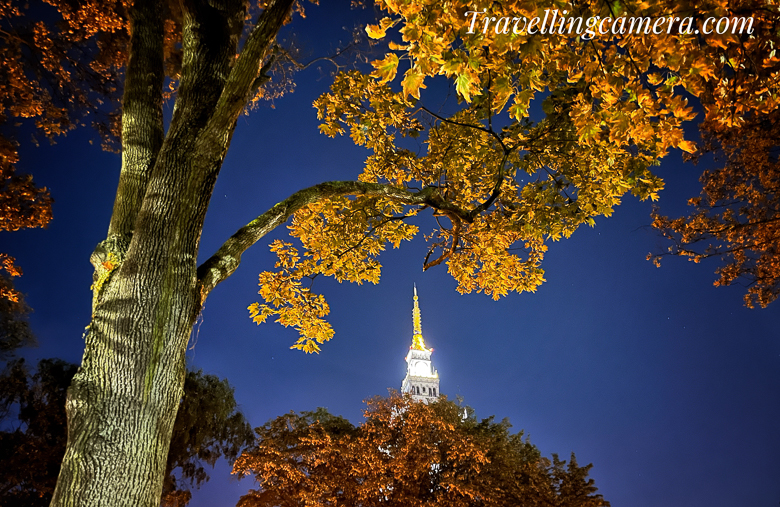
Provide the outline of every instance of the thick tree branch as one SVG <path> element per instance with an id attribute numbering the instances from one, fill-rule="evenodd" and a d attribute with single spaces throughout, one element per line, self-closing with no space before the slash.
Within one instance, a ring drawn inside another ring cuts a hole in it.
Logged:
<path id="1" fill-rule="evenodd" d="M 164 17 L 160 15 L 161 5 L 157 0 L 137 0 L 130 10 L 131 45 L 126 74 L 122 109 L 122 168 L 109 229 L 108 236 L 126 236 L 131 233 L 145 193 L 151 171 L 163 142 L 164 133 L 162 107 L 162 89 L 164 77 L 163 41 L 164 35 Z"/>
<path id="2" fill-rule="evenodd" d="M 294 0 L 277 0 L 263 10 L 238 57 L 225 77 L 215 104 L 209 108 L 208 119 L 203 129 L 198 134 L 195 145 L 192 149 L 194 171 L 187 190 L 189 195 L 210 195 L 231 141 L 238 117 L 258 84 L 258 76 L 264 72 L 261 64 L 273 50 L 275 37 L 289 15 Z M 204 212 L 208 201 L 202 202 Z"/>
<path id="3" fill-rule="evenodd" d="M 469 213 L 444 200 L 435 187 L 429 187 L 417 192 L 384 184 L 353 181 L 334 181 L 319 184 L 299 191 L 277 204 L 232 235 L 219 249 L 216 253 L 199 267 L 197 271 L 202 301 L 215 286 L 229 277 L 239 266 L 242 253 L 271 231 L 283 223 L 297 211 L 307 205 L 325 198 L 348 195 L 368 195 L 388 198 L 405 204 L 414 205 L 429 206 L 468 222 L 472 221 Z"/>
<path id="4" fill-rule="evenodd" d="M 200 137 L 217 135 L 229 140 L 230 132 L 218 134 L 205 134 L 234 62 L 246 6 L 242 0 L 227 0 L 220 2 L 205 0 L 187 0 L 182 3 L 183 18 L 182 33 L 183 58 L 180 83 L 170 125 L 149 180 L 140 211 L 133 227 L 133 238 L 128 250 L 140 252 L 149 245 L 160 243 L 160 237 L 167 240 L 159 245 L 166 249 L 175 249 L 184 243 L 196 250 L 201 231 L 201 225 L 221 162 L 220 153 L 215 154 L 203 149 L 199 142 Z M 163 257 L 167 260 L 171 257 L 163 252 Z M 164 263 L 160 263 L 155 269 L 163 267 Z"/>
<path id="5" fill-rule="evenodd" d="M 269 52 L 273 50 L 272 44 L 279 30 L 289 15 L 294 0 L 276 0 L 262 12 L 257 21 L 229 75 L 208 127 L 209 131 L 219 133 L 231 131 L 238 116 L 245 106 L 259 73 L 262 73 L 261 64 Z"/>

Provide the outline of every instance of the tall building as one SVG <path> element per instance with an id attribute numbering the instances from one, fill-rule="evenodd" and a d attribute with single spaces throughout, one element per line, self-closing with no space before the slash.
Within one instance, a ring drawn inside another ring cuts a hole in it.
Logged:
<path id="1" fill-rule="evenodd" d="M 427 402 L 436 400 L 439 396 L 439 379 L 437 371 L 432 367 L 431 356 L 433 349 L 426 349 L 421 329 L 421 314 L 415 285 L 414 292 L 413 323 L 413 342 L 406 357 L 407 367 L 407 372 L 402 384 L 401 393 L 410 393 L 415 401 Z"/>

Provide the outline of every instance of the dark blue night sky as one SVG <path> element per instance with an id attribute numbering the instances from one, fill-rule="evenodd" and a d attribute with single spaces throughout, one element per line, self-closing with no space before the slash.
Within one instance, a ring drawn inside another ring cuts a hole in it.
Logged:
<path id="1" fill-rule="evenodd" d="M 453 399 L 458 394 L 482 416 L 508 417 L 516 429 L 523 429 L 544 455 L 576 453 L 579 464 L 594 463 L 591 474 L 604 497 L 616 507 L 777 506 L 780 495 L 780 302 L 762 310 L 747 310 L 741 302 L 745 287 L 713 288 L 715 262 L 693 263 L 667 258 L 659 270 L 644 258 L 666 246 L 649 224 L 651 204 L 628 196 L 612 217 L 599 219 L 595 228 L 581 228 L 571 239 L 551 244 L 544 263 L 546 281 L 536 293 L 514 294 L 495 302 L 483 295 L 459 295 L 444 265 L 422 272 L 426 246 L 421 239 L 382 254 L 383 273 L 380 285 L 358 286 L 318 278 L 314 288 L 329 300 L 336 337 L 314 357 L 289 349 L 298 333 L 275 324 L 254 325 L 245 307 L 257 300 L 257 274 L 274 266 L 267 244 L 287 233 L 281 228 L 244 255 L 240 269 L 210 296 L 187 357 L 193 366 L 229 379 L 243 411 L 254 426 L 290 410 L 312 410 L 321 405 L 358 423 L 364 399 L 400 387 L 412 334 L 412 286 L 418 284 L 423 332 L 441 379 L 441 392 Z M 91 250 L 106 234 L 120 167 L 119 157 L 88 143 L 92 132 L 76 131 L 53 146 L 22 146 L 19 171 L 34 173 L 37 184 L 49 187 L 55 199 L 54 218 L 48 229 L 2 233 L 3 250 L 16 257 L 26 274 L 16 282 L 36 312 L 30 317 L 41 346 L 23 353 L 31 360 L 56 356 L 80 362 L 83 330 L 90 320 Z M 310 68 L 298 75 L 296 92 L 241 118 L 213 197 L 202 242 L 201 257 L 205 260 L 235 230 L 297 189 L 327 180 L 356 178 L 368 153 L 347 138 L 331 139 L 319 134 L 312 101 L 330 85 L 329 67 Z M 310 6 L 306 18 L 292 24 L 299 40 L 312 53 L 334 49 L 355 24 L 372 16 L 372 12 Z M 665 214 L 682 215 L 686 200 L 699 193 L 698 177 L 704 167 L 681 163 L 679 153 L 668 156 L 657 172 L 667 181 L 660 203 Z M 193 495 L 192 507 L 234 505 L 239 496 L 255 486 L 249 478 L 237 483 L 223 462 L 211 474 L 211 481 Z M 418 221 L 425 232 L 430 228 L 430 216 Z M 434 90 L 422 99 L 436 103 Z"/>

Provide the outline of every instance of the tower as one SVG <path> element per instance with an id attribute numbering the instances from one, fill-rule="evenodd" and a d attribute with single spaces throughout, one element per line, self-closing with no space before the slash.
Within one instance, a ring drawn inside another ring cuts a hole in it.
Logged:
<path id="1" fill-rule="evenodd" d="M 426 349 L 421 329 L 421 316 L 416 289 L 415 285 L 414 292 L 413 323 L 413 342 L 405 359 L 407 363 L 407 372 L 402 384 L 401 393 L 410 393 L 415 401 L 429 402 L 437 399 L 439 395 L 439 379 L 437 371 L 432 367 L 431 356 L 433 349 Z"/>

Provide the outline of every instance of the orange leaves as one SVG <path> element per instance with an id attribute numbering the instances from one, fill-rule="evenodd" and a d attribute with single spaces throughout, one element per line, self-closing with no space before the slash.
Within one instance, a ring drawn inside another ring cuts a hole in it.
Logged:
<path id="1" fill-rule="evenodd" d="M 410 506 L 425 505 L 465 506 L 481 493 L 471 481 L 488 461 L 486 453 L 464 427 L 474 423 L 462 421 L 458 407 L 451 403 L 442 402 L 432 406 L 416 403 L 396 395 L 390 398 L 375 398 L 368 401 L 365 423 L 355 428 L 348 421 L 331 415 L 324 410 L 281 416 L 258 428 L 259 443 L 257 448 L 243 454 L 236 462 L 233 472 L 242 475 L 253 473 L 261 488 L 244 497 L 245 505 L 272 506 L 281 498 L 303 504 L 370 505 L 381 503 Z"/>
<path id="2" fill-rule="evenodd" d="M 25 228 L 45 227 L 52 218 L 51 206 L 53 201 L 47 189 L 36 187 L 31 175 L 18 176 L 13 173 L 13 167 L 5 166 L 0 183 L 0 230 L 13 231 Z"/>
<path id="3" fill-rule="evenodd" d="M 52 200 L 47 189 L 36 187 L 31 176 L 27 175 L 22 176 L 16 175 L 14 165 L 18 158 L 15 146 L 7 140 L 0 138 L 0 231 L 14 231 L 25 228 L 46 227 L 52 218 Z M 8 275 L 12 277 L 22 276 L 21 268 L 15 265 L 15 259 L 0 252 L 0 271 L 5 270 Z M 10 285 L 3 284 L 0 288 L 0 299 L 6 299 L 13 302 L 19 302 L 19 293 Z"/>
<path id="4" fill-rule="evenodd" d="M 684 140 L 678 143 L 678 147 L 682 150 L 688 153 L 695 153 L 697 149 L 696 144 L 692 142 L 687 140 Z"/>
<path id="5" fill-rule="evenodd" d="M 22 270 L 15 263 L 15 258 L 11 257 L 6 254 L 0 253 L 0 269 L 4 270 L 10 277 L 17 277 L 22 275 Z"/>
<path id="6" fill-rule="evenodd" d="M 0 9 L 0 19 L 5 27 L 0 33 L 0 121 L 5 125 L 4 136 L 15 135 L 15 129 L 25 123 L 15 123 L 14 118 L 31 119 L 36 128 L 33 135 L 36 143 L 40 133 L 50 139 L 86 122 L 84 118 L 91 115 L 90 121 L 102 136 L 107 148 L 116 138 L 113 127 L 121 93 L 120 78 L 128 49 L 127 21 L 124 17 L 129 6 L 118 0 L 72 2 L 57 0 L 46 0 L 54 9 L 37 6 L 22 2 L 20 7 L 10 10 Z"/>
<path id="7" fill-rule="evenodd" d="M 579 468 L 573 456 L 568 465 L 554 456 L 552 461 L 542 457 L 538 450 L 520 433 L 510 434 L 508 421 L 494 422 L 492 417 L 477 422 L 470 409 L 442 399 L 430 404 L 413 402 L 409 397 L 394 394 L 387 398 L 375 397 L 367 401 L 363 424 L 356 427 L 343 418 L 334 416 L 321 407 L 314 412 L 290 413 L 276 418 L 257 429 L 258 445 L 238 458 L 232 472 L 240 476 L 253 475 L 259 487 L 241 498 L 240 507 L 270 507 L 280 505 L 394 505 L 408 507 L 468 507 L 477 504 L 487 507 L 503 507 L 513 505 L 566 505 L 570 507 L 603 507 L 608 506 L 586 475 L 590 466 Z"/>
<path id="8" fill-rule="evenodd" d="M 701 197 L 690 199 L 688 204 L 694 208 L 688 216 L 672 220 L 655 211 L 653 225 L 672 241 L 667 253 L 652 254 L 647 257 L 659 266 L 662 255 L 684 256 L 697 263 L 708 257 L 718 257 L 723 261 L 716 271 L 719 277 L 713 284 L 720 286 L 729 285 L 742 278 L 749 282 L 745 302 L 748 307 L 760 306 L 765 307 L 780 295 L 780 255 L 777 249 L 780 239 L 780 172 L 776 156 L 777 141 L 780 136 L 780 115 L 776 111 L 768 115 L 752 115 L 740 127 L 728 127 L 714 121 L 705 123 L 702 128 L 705 141 L 703 152 L 713 151 L 725 161 L 724 166 L 714 171 L 706 171 L 701 178 L 703 189 Z"/>
<path id="9" fill-rule="evenodd" d="M 6 300 L 12 303 L 18 303 L 21 296 L 19 292 L 13 288 L 13 284 L 9 282 L 5 276 L 0 275 L 0 300 Z M 9 277 L 17 277 L 22 275 L 22 270 L 15 263 L 15 258 L 11 257 L 6 254 L 0 253 L 0 271 L 5 271 Z"/>
<path id="10" fill-rule="evenodd" d="M 386 36 L 386 31 L 397 23 L 397 20 L 392 20 L 386 16 L 385 18 L 381 19 L 379 25 L 367 25 L 366 30 L 367 34 L 373 39 L 380 39 Z"/>

